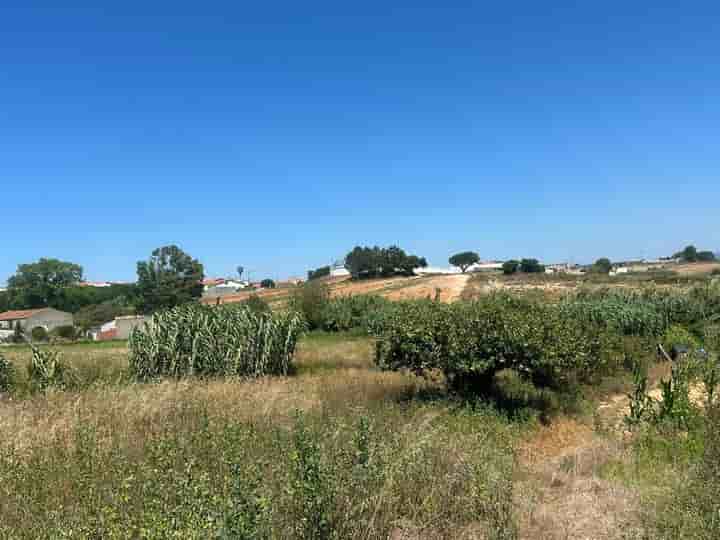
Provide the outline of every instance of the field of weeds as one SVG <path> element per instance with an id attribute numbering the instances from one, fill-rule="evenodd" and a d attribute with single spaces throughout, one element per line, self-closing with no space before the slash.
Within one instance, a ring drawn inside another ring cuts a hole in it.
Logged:
<path id="1" fill-rule="evenodd" d="M 720 523 L 716 520 L 720 423 L 715 404 L 683 402 L 682 392 L 701 383 L 654 357 L 653 344 L 686 337 L 717 347 L 717 293 L 706 287 L 677 295 L 663 290 L 630 293 L 599 290 L 545 305 L 543 297 L 490 297 L 478 303 L 445 304 L 428 300 L 397 304 L 384 300 L 341 299 L 326 310 L 322 324 L 355 332 L 311 332 L 300 339 L 288 374 L 249 377 L 229 374 L 136 377 L 128 347 L 121 343 L 83 344 L 36 348 L 13 346 L 0 350 L 13 374 L 13 388 L 0 394 L 0 538 L 143 538 L 452 539 L 717 538 Z M 149 363 L 172 350 L 161 335 L 152 343 L 134 342 L 148 350 Z M 200 346 L 219 354 L 214 342 L 198 341 L 187 351 L 173 340 L 175 355 L 193 357 Z M 632 366 L 649 365 L 645 378 Z M 480 366 L 493 377 L 475 377 Z"/>

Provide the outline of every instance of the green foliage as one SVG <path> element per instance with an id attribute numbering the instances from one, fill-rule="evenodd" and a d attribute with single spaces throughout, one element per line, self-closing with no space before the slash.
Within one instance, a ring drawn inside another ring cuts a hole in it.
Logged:
<path id="1" fill-rule="evenodd" d="M 480 261 L 480 256 L 475 252 L 467 251 L 452 255 L 449 259 L 449 264 L 460 268 L 463 273 L 465 273 L 468 267 Z"/>
<path id="2" fill-rule="evenodd" d="M 516 273 L 520 267 L 520 262 L 515 260 L 509 260 L 504 262 L 502 266 L 502 270 L 504 274 L 509 275 Z"/>
<path id="3" fill-rule="evenodd" d="M 41 258 L 38 262 L 18 265 L 16 274 L 8 279 L 8 294 L 12 305 L 17 308 L 38 308 L 56 305 L 61 298 L 63 289 L 81 281 L 83 273 L 82 267 L 76 264 L 55 259 Z"/>
<path id="4" fill-rule="evenodd" d="M 131 315 L 135 310 L 115 300 L 111 300 L 83 307 L 74 316 L 74 321 L 78 328 L 86 331 L 92 328 L 100 326 L 121 316 Z"/>
<path id="5" fill-rule="evenodd" d="M 611 336 L 601 330 L 584 324 L 553 305 L 496 294 L 474 302 L 448 305 L 426 301 L 404 303 L 387 321 L 384 333 L 377 346 L 376 363 L 384 369 L 408 369 L 420 375 L 441 369 L 451 388 L 463 394 L 486 395 L 492 393 L 494 374 L 505 369 L 513 370 L 538 388 L 569 389 L 578 381 L 588 380 L 605 369 L 608 359 L 604 351 L 609 349 Z"/>
<path id="6" fill-rule="evenodd" d="M 700 262 L 712 262 L 716 260 L 716 258 L 715 254 L 711 251 L 698 251 L 697 254 L 697 261 Z"/>
<path id="7" fill-rule="evenodd" d="M 593 264 L 592 271 L 598 273 L 605 274 L 609 274 L 612 268 L 612 262 L 607 258 L 600 258 Z"/>
<path id="8" fill-rule="evenodd" d="M 531 259 L 525 258 L 520 261 L 519 268 L 521 272 L 526 273 L 541 273 L 545 271 L 545 267 L 539 263 L 538 259 Z"/>
<path id="9" fill-rule="evenodd" d="M 269 279 L 263 279 L 260 284 L 262 288 L 272 289 L 276 288 L 276 284 L 274 280 L 267 278 Z"/>
<path id="10" fill-rule="evenodd" d="M 290 308 L 298 313 L 302 314 L 310 329 L 312 330 L 322 328 L 324 323 L 324 313 L 330 298 L 330 290 L 326 283 L 318 281 L 309 281 L 302 285 L 293 289 L 289 302 Z"/>
<path id="11" fill-rule="evenodd" d="M 15 325 L 14 330 L 13 328 L 13 333 L 10 339 L 11 342 L 17 344 L 26 343 L 26 338 L 24 328 L 18 320 Z"/>
<path id="12" fill-rule="evenodd" d="M 662 340 L 665 350 L 669 352 L 673 345 L 683 345 L 688 347 L 691 353 L 699 347 L 699 340 L 684 327 L 678 324 L 674 324 L 668 328 L 664 335 Z"/>
<path id="13" fill-rule="evenodd" d="M 159 309 L 170 308 L 189 302 L 200 297 L 202 293 L 203 265 L 182 251 L 179 247 L 172 245 L 155 249 L 148 261 L 141 261 L 137 263 L 137 308 L 139 313 L 147 314 Z"/>
<path id="14" fill-rule="evenodd" d="M 360 330 L 372 335 L 381 335 L 386 320 L 393 311 L 398 308 L 398 304 L 379 296 L 371 295 L 358 295 L 335 298 L 329 301 L 323 309 L 322 318 L 322 329 L 329 332 L 344 332 L 354 330 Z"/>
<path id="15" fill-rule="evenodd" d="M 0 353 L 0 394 L 9 393 L 13 389 L 15 380 L 15 373 L 13 364 L 9 361 Z"/>
<path id="16" fill-rule="evenodd" d="M 633 392 L 628 394 L 629 402 L 629 411 L 624 420 L 629 429 L 633 430 L 651 417 L 654 411 L 654 401 L 648 394 L 648 381 L 647 366 L 639 361 L 633 361 Z"/>
<path id="17" fill-rule="evenodd" d="M 268 303 L 264 301 L 261 297 L 256 294 L 251 294 L 248 298 L 243 304 L 245 307 L 255 314 L 270 313 L 271 309 Z"/>
<path id="18" fill-rule="evenodd" d="M 416 268 L 423 268 L 427 266 L 425 258 L 407 254 L 404 250 L 396 246 L 391 246 L 387 248 L 357 246 L 345 257 L 345 265 L 354 279 L 369 278 L 381 276 L 390 276 L 398 274 L 413 275 Z"/>
<path id="19" fill-rule="evenodd" d="M 29 382 L 35 389 L 44 390 L 51 388 L 62 388 L 71 382 L 72 373 L 69 367 L 64 363 L 60 351 L 44 348 L 39 348 L 35 346 L 31 346 L 32 355 L 31 360 L 27 367 L 27 371 Z"/>
<path id="20" fill-rule="evenodd" d="M 144 326 L 134 329 L 128 343 L 130 351 L 129 361 L 131 373 L 140 381 L 162 376 L 176 377 L 228 375 L 257 377 L 267 375 L 284 375 L 289 372 L 297 340 L 303 328 L 301 317 L 294 312 L 273 314 L 253 312 L 249 309 L 232 305 L 212 307 L 192 304 L 157 312 Z"/>
<path id="21" fill-rule="evenodd" d="M 77 338 L 77 332 L 75 327 L 71 325 L 66 325 L 55 328 L 51 333 L 52 336 L 67 340 L 73 340 Z"/>
<path id="22" fill-rule="evenodd" d="M 329 276 L 331 272 L 330 266 L 324 266 L 318 268 L 314 270 L 308 270 L 308 280 L 312 280 L 324 277 Z"/>
<path id="23" fill-rule="evenodd" d="M 32 328 L 31 333 L 31 338 L 33 342 L 44 342 L 48 340 L 48 331 L 43 327 L 40 326 Z"/>
<path id="24" fill-rule="evenodd" d="M 698 253 L 697 248 L 693 245 L 688 245 L 681 251 L 674 254 L 672 258 L 678 258 L 686 262 L 696 262 Z"/>

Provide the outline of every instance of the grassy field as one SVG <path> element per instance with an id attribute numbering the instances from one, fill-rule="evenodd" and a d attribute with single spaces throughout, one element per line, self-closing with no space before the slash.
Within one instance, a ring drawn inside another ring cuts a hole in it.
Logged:
<path id="1" fill-rule="evenodd" d="M 420 377 L 403 370 L 382 372 L 374 363 L 376 340 L 361 334 L 312 332 L 300 340 L 291 376 L 258 378 L 161 379 L 146 383 L 134 382 L 128 371 L 128 348 L 123 342 L 85 343 L 57 346 L 71 372 L 64 387 L 40 391 L 28 381 L 29 347 L 4 347 L 0 351 L 16 367 L 16 390 L 0 400 L 0 538 L 186 538 L 539 539 L 716 538 L 711 512 L 719 499 L 720 415 L 694 413 L 685 429 L 658 424 L 628 432 L 623 420 L 629 412 L 633 381 L 629 371 L 612 372 L 579 386 L 579 399 L 547 418 L 532 410 L 512 411 L 479 399 L 461 399 L 449 393 L 442 373 L 431 371 Z M 655 360 L 642 336 L 627 336 L 623 348 L 650 363 L 649 388 L 670 376 L 670 365 Z"/>

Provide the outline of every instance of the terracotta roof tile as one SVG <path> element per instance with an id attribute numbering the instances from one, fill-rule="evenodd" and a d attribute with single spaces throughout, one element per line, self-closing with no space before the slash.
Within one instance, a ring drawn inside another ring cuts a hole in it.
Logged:
<path id="1" fill-rule="evenodd" d="M 38 309 L 24 310 L 7 311 L 0 314 L 0 321 L 22 320 L 28 318 L 37 313 L 44 311 L 49 308 L 42 308 Z"/>

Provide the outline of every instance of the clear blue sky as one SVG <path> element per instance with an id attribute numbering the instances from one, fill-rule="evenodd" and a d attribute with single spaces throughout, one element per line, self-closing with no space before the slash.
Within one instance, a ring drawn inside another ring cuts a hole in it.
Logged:
<path id="1" fill-rule="evenodd" d="M 4 3 L 0 14 L 0 230 L 0 282 L 14 272 L 16 265 L 48 255 L 82 264 L 89 279 L 135 279 L 135 263 L 161 244 L 176 243 L 205 264 L 207 275 L 228 275 L 241 263 L 256 277 L 297 275 L 339 257 L 356 244 L 398 244 L 440 266 L 455 250 L 476 249 L 483 258 L 534 256 L 549 261 L 665 255 L 692 241 L 704 249 L 720 249 L 720 2 L 410 2 L 180 2 L 91 2 L 71 8 L 33 1 Z"/>

